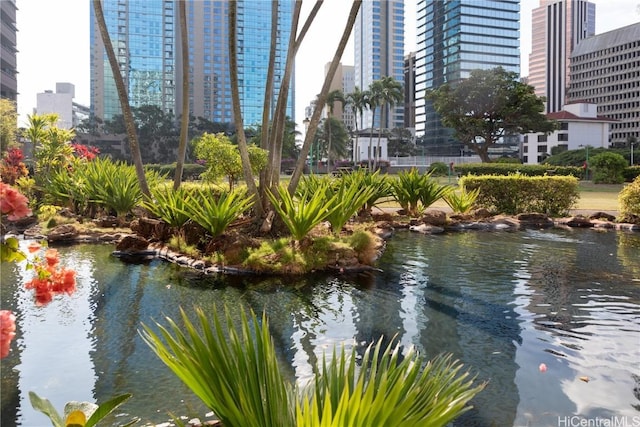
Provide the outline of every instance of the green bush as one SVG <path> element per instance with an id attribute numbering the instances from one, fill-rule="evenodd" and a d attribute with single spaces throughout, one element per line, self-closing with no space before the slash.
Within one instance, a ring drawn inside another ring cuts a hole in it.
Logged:
<path id="1" fill-rule="evenodd" d="M 631 182 L 640 175 L 640 166 L 637 166 L 633 165 L 635 166 L 626 167 L 623 172 L 623 175 L 625 182 Z"/>
<path id="2" fill-rule="evenodd" d="M 617 184 L 624 182 L 623 172 L 627 165 L 627 160 L 622 156 L 615 153 L 605 152 L 595 156 L 590 160 L 589 165 L 594 171 L 594 183 Z"/>
<path id="3" fill-rule="evenodd" d="M 186 209 L 182 212 L 187 215 L 195 222 L 201 226 L 206 230 L 214 237 L 218 237 L 225 231 L 228 226 L 253 205 L 254 201 L 246 195 L 246 192 L 241 190 L 233 190 L 216 197 L 209 191 L 205 189 L 199 189 L 194 194 L 192 202 L 186 205 Z"/>
<path id="4" fill-rule="evenodd" d="M 548 175 L 581 177 L 583 173 L 582 167 L 572 166 L 552 166 L 547 164 L 533 165 L 529 165 L 509 163 L 470 163 L 468 164 L 459 164 L 455 166 L 456 173 L 463 175 L 493 175 L 504 176 L 512 174 L 519 174 L 525 176 L 543 176 Z"/>
<path id="5" fill-rule="evenodd" d="M 433 162 L 429 167 L 428 172 L 434 176 L 447 176 L 449 172 L 449 166 L 447 165 L 443 162 Z"/>
<path id="6" fill-rule="evenodd" d="M 462 178 L 460 184 L 468 192 L 479 189 L 480 193 L 476 201 L 476 205 L 487 209 L 493 212 L 511 215 L 528 212 L 536 212 L 556 216 L 565 215 L 576 204 L 579 198 L 578 185 L 578 179 L 573 177 L 529 177 L 518 174 L 506 176 L 466 176 Z"/>
<path id="7" fill-rule="evenodd" d="M 640 215 L 640 177 L 636 177 L 632 183 L 625 186 L 621 192 L 619 193 L 618 198 L 620 208 L 620 212 L 622 216 L 631 214 L 634 215 Z"/>
<path id="8" fill-rule="evenodd" d="M 157 172 L 158 174 L 167 178 L 168 179 L 173 179 L 175 175 L 176 163 L 170 164 L 151 164 L 145 165 L 145 169 Z M 200 178 L 200 175 L 206 171 L 206 166 L 199 164 L 183 164 L 183 180 L 196 180 Z"/>

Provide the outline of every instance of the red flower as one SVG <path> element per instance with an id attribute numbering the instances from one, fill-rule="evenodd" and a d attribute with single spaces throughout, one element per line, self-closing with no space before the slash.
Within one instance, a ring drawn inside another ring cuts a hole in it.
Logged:
<path id="1" fill-rule="evenodd" d="M 31 242 L 28 246 L 28 248 L 27 248 L 30 253 L 34 253 L 40 250 L 42 246 L 41 245 L 40 243 L 36 242 Z"/>
<path id="2" fill-rule="evenodd" d="M 15 336 L 16 325 L 15 324 L 15 315 L 11 311 L 5 310 L 0 310 L 0 359 L 8 356 L 10 350 L 10 346 L 11 342 Z"/>
<path id="3" fill-rule="evenodd" d="M 57 250 L 55 249 L 47 249 L 45 253 L 45 259 L 48 267 L 55 267 L 59 262 L 59 255 Z"/>
<path id="4" fill-rule="evenodd" d="M 17 190 L 14 188 L 0 181 L 0 214 L 8 214 L 8 220 L 18 220 L 31 214 L 31 211 L 28 206 L 28 199 Z"/>

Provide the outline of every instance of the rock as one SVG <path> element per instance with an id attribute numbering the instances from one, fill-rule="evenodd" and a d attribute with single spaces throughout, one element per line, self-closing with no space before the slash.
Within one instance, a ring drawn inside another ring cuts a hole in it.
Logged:
<path id="1" fill-rule="evenodd" d="M 474 218 L 481 219 L 487 218 L 492 216 L 491 212 L 488 209 L 484 208 L 480 208 L 475 210 L 472 214 Z"/>
<path id="2" fill-rule="evenodd" d="M 116 250 L 121 252 L 130 253 L 142 251 L 146 251 L 149 245 L 148 240 L 143 237 L 139 236 L 126 236 L 116 244 Z"/>
<path id="3" fill-rule="evenodd" d="M 156 239 L 162 241 L 167 240 L 170 234 L 170 227 L 164 222 L 158 219 L 146 218 L 140 218 L 131 222 L 130 227 L 133 232 L 146 239 Z"/>
<path id="4" fill-rule="evenodd" d="M 425 212 L 422 218 L 422 222 L 430 225 L 442 227 L 447 224 L 447 216 L 445 212 L 440 210 L 430 210 Z"/>
<path id="5" fill-rule="evenodd" d="M 536 213 L 524 213 L 516 216 L 516 218 L 520 223 L 521 227 L 530 228 L 550 228 L 554 226 L 554 221 L 549 218 L 546 214 Z"/>
<path id="6" fill-rule="evenodd" d="M 76 227 L 70 224 L 66 224 L 57 226 L 50 230 L 47 234 L 47 241 L 52 242 L 69 242 L 74 241 L 79 234 L 79 232 Z"/>
<path id="7" fill-rule="evenodd" d="M 589 216 L 589 219 L 596 220 L 602 220 L 611 222 L 615 222 L 616 218 L 615 216 L 605 212 L 595 212 Z"/>
<path id="8" fill-rule="evenodd" d="M 113 216 L 104 216 L 106 217 L 99 218 L 93 221 L 96 225 L 97 227 L 106 228 L 114 228 L 119 226 L 119 221 L 117 217 Z"/>
<path id="9" fill-rule="evenodd" d="M 426 224 L 421 224 L 417 225 L 409 226 L 409 230 L 423 234 L 439 234 L 444 232 L 444 227 L 435 226 Z"/>
<path id="10" fill-rule="evenodd" d="M 593 227 L 593 223 L 587 218 L 581 215 L 578 215 L 573 217 L 566 222 L 566 226 L 567 225 L 571 227 Z"/>

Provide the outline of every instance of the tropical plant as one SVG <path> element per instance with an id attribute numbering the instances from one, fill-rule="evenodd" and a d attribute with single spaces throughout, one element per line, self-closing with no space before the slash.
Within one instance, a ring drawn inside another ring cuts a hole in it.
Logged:
<path id="1" fill-rule="evenodd" d="M 372 193 L 364 205 L 360 208 L 359 213 L 370 212 L 373 207 L 381 200 L 384 200 L 392 196 L 392 188 L 391 183 L 387 176 L 380 174 L 380 171 L 371 172 L 367 169 L 358 169 L 348 174 L 343 175 L 342 179 L 355 185 L 372 189 Z"/>
<path id="2" fill-rule="evenodd" d="M 621 215 L 635 215 L 640 216 L 640 176 L 635 178 L 633 182 L 625 186 L 619 194 L 618 199 Z"/>
<path id="3" fill-rule="evenodd" d="M 408 171 L 402 171 L 398 173 L 396 180 L 391 181 L 393 195 L 395 199 L 406 213 L 410 215 L 417 213 L 421 195 L 421 190 L 427 180 L 427 175 L 420 174 L 417 169 L 412 168 Z"/>
<path id="4" fill-rule="evenodd" d="M 24 157 L 22 150 L 16 147 L 9 147 L 0 162 L 0 179 L 7 184 L 14 185 L 19 178 L 27 176 L 29 173 L 23 161 Z"/>
<path id="5" fill-rule="evenodd" d="M 270 191 L 266 192 L 272 204 L 272 205 L 287 227 L 296 241 L 300 242 L 317 225 L 324 220 L 337 208 L 334 203 L 335 196 L 329 199 L 326 198 L 325 193 L 322 189 L 314 193 L 304 192 L 301 196 L 294 199 L 283 185 L 278 187 L 278 198 Z"/>
<path id="6" fill-rule="evenodd" d="M 374 169 L 377 167 L 378 161 L 377 155 L 380 150 L 380 144 L 383 127 L 390 128 L 389 124 L 391 122 L 388 117 L 393 107 L 402 101 L 404 94 L 402 84 L 390 76 L 385 76 L 378 80 L 379 84 L 373 83 L 370 90 L 371 90 L 374 101 L 380 109 L 380 125 L 378 131 L 378 137 L 377 146 L 374 157 Z"/>
<path id="7" fill-rule="evenodd" d="M 216 197 L 212 197 L 212 195 L 209 191 L 202 189 L 198 189 L 193 196 L 192 202 L 187 205 L 183 213 L 187 215 L 195 222 L 201 226 L 210 233 L 213 237 L 217 237 L 221 235 L 233 221 L 237 219 L 254 204 L 253 198 L 247 196 L 245 191 L 239 190 L 233 190 L 223 193 Z"/>
<path id="8" fill-rule="evenodd" d="M 263 314 L 260 320 L 253 312 L 240 311 L 240 322 L 232 317 L 229 309 L 225 307 L 225 323 L 221 321 L 214 306 L 209 317 L 200 307 L 195 309 L 197 323 L 192 322 L 181 308 L 182 326 L 167 317 L 168 326 L 156 325 L 158 332 L 143 324 L 142 337 L 161 360 L 212 410 L 225 426 L 296 426 L 306 427 L 335 426 L 376 426 L 381 425 L 414 426 L 418 425 L 443 426 L 470 408 L 469 401 L 484 388 L 484 384 L 475 386 L 468 372 L 462 372 L 462 364 L 448 356 L 441 356 L 426 364 L 413 349 L 402 355 L 398 344 L 382 349 L 382 339 L 367 348 L 363 358 L 358 358 L 355 347 L 349 354 L 342 348 L 338 356 L 334 348 L 331 364 L 324 358 L 321 366 L 313 368 L 317 375 L 308 388 L 296 396 L 292 385 L 285 380 L 280 370 L 267 317 Z"/>
<path id="9" fill-rule="evenodd" d="M 447 185 L 443 185 L 439 184 L 436 180 L 432 179 L 430 174 L 425 174 L 426 179 L 423 186 L 420 189 L 419 196 L 422 207 L 422 209 L 426 209 L 437 201 L 447 196 L 452 191 L 452 187 Z"/>
<path id="10" fill-rule="evenodd" d="M 327 217 L 334 234 L 338 235 L 349 219 L 364 206 L 374 193 L 376 188 L 359 185 L 355 180 L 346 180 L 342 179 L 338 181 L 337 189 L 331 186 L 327 186 L 325 192 L 327 199 L 334 200 L 334 206 L 330 209 L 331 213 Z"/>
<path id="11" fill-rule="evenodd" d="M 60 415 L 48 399 L 41 398 L 35 392 L 29 391 L 29 397 L 32 407 L 36 410 L 46 415 L 50 420 L 54 427 L 92 427 L 96 425 L 118 407 L 131 397 L 131 394 L 123 394 L 115 397 L 99 405 L 89 402 L 83 402 L 71 401 L 66 404 L 64 410 L 64 417 Z M 136 423 L 139 419 L 134 419 L 129 422 L 120 426 L 129 426 Z"/>
<path id="12" fill-rule="evenodd" d="M 361 91 L 359 87 L 355 86 L 354 91 L 346 95 L 346 104 L 350 107 L 354 117 L 355 131 L 355 141 L 353 149 L 354 157 L 353 157 L 356 162 L 360 162 L 358 143 L 358 127 L 359 117 L 360 119 L 365 108 L 368 108 L 369 104 L 369 91 Z"/>
<path id="13" fill-rule="evenodd" d="M 0 101 L 0 153 L 3 153 L 17 141 L 17 120 L 18 116 L 15 102 L 8 99 L 2 98 Z"/>
<path id="14" fill-rule="evenodd" d="M 469 212 L 473 207 L 480 192 L 480 188 L 474 189 L 476 190 L 467 191 L 464 186 L 460 186 L 459 191 L 451 191 L 442 197 L 448 205 L 452 209 L 454 213 L 464 214 Z"/>
<path id="15" fill-rule="evenodd" d="M 343 92 L 338 89 L 329 92 L 326 99 L 325 103 L 328 108 L 327 122 L 328 149 L 327 147 L 327 171 L 329 172 L 332 170 L 331 165 L 332 143 L 332 125 L 331 120 L 333 116 L 335 105 L 339 101 L 344 108 L 345 98 Z"/>
<path id="16" fill-rule="evenodd" d="M 159 218 L 172 227 L 182 227 L 191 217 L 186 213 L 189 205 L 193 203 L 192 198 L 193 191 L 180 187 L 176 189 L 165 186 L 157 186 L 151 190 L 153 199 L 146 199 L 142 201 L 142 206 L 151 212 L 155 216 Z"/>

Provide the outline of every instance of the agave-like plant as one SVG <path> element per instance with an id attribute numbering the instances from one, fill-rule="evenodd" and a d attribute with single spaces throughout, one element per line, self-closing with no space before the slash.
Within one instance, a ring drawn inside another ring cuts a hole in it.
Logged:
<path id="1" fill-rule="evenodd" d="M 365 205 L 372 196 L 375 190 L 373 187 L 361 186 L 355 181 L 340 180 L 336 189 L 332 186 L 326 187 L 325 193 L 328 200 L 334 200 L 334 205 L 327 219 L 331 225 L 332 230 L 337 236 L 348 220 Z"/>
<path id="2" fill-rule="evenodd" d="M 422 187 L 426 185 L 429 175 L 420 174 L 417 169 L 413 168 L 408 171 L 402 171 L 398 173 L 397 180 L 392 181 L 391 185 L 393 192 L 393 196 L 403 209 L 410 215 L 414 215 L 418 210 L 418 206 L 421 196 Z"/>
<path id="3" fill-rule="evenodd" d="M 402 355 L 398 344 L 382 349 L 382 339 L 367 349 L 360 365 L 355 349 L 349 354 L 342 348 L 338 356 L 334 348 L 331 364 L 324 358 L 321 366 L 315 369 L 315 380 L 301 393 L 295 393 L 295 388 L 282 377 L 267 319 L 263 313 L 261 320 L 251 311 L 249 316 L 242 310 L 239 325 L 235 326 L 229 311 L 225 306 L 225 325 L 221 322 L 214 306 L 209 317 L 201 308 L 196 308 L 197 324 L 192 323 L 185 311 L 181 309 L 182 327 L 167 317 L 168 327 L 157 324 L 154 329 L 143 324 L 142 338 L 168 367 L 215 413 L 225 426 L 288 427 L 357 426 L 443 426 L 470 408 L 469 400 L 483 389 L 484 384 L 476 385 L 459 361 L 452 361 L 450 356 L 441 356 L 426 364 L 414 350 Z"/>
<path id="4" fill-rule="evenodd" d="M 445 197 L 452 192 L 452 187 L 448 185 L 443 185 L 439 184 L 435 179 L 431 179 L 431 174 L 427 174 L 423 184 L 419 191 L 419 198 L 422 205 L 422 210 L 427 208 L 437 201 Z"/>
<path id="5" fill-rule="evenodd" d="M 301 196 L 294 198 L 290 194 L 285 186 L 280 185 L 278 189 L 278 197 L 269 191 L 266 191 L 274 209 L 279 215 L 289 230 L 296 241 L 300 241 L 305 238 L 312 229 L 321 222 L 327 219 L 332 212 L 337 209 L 335 202 L 336 196 L 329 198 L 326 197 L 326 187 L 318 190 L 311 194 L 308 189 Z M 326 186 L 328 183 L 321 185 Z"/>
<path id="6" fill-rule="evenodd" d="M 340 179 L 346 183 L 362 188 L 366 187 L 372 189 L 372 193 L 363 206 L 361 207 L 359 211 L 369 211 L 381 200 L 387 199 L 392 196 L 392 187 L 390 182 L 386 175 L 381 175 L 379 170 L 372 173 L 366 169 L 359 169 L 347 174 L 342 175 Z"/>
<path id="7" fill-rule="evenodd" d="M 191 218 L 187 212 L 188 206 L 192 204 L 192 190 L 189 190 L 182 186 L 175 190 L 171 187 L 167 186 L 157 186 L 151 190 L 152 194 L 152 199 L 147 199 L 142 202 L 142 206 L 148 210 L 154 215 L 162 220 L 172 227 L 181 227 Z"/>
<path id="8" fill-rule="evenodd" d="M 42 398 L 35 393 L 31 391 L 29 396 L 32 407 L 48 417 L 54 427 L 93 427 L 108 415 L 115 409 L 131 397 L 131 394 L 123 394 L 99 405 L 89 402 L 79 402 L 73 401 L 66 404 L 64 410 L 64 417 L 60 415 L 48 399 Z M 132 425 L 140 419 L 136 418 L 125 424 L 122 424 L 123 427 Z"/>
<path id="9" fill-rule="evenodd" d="M 182 212 L 209 232 L 214 237 L 220 236 L 227 228 L 230 224 L 238 218 L 253 205 L 254 201 L 246 195 L 246 191 L 235 189 L 228 192 L 224 192 L 218 196 L 214 196 L 210 191 L 200 189 L 195 192 L 191 201 Z"/>
<path id="10" fill-rule="evenodd" d="M 480 192 L 480 187 L 470 191 L 467 191 L 464 186 L 460 186 L 459 191 L 452 191 L 447 194 L 443 197 L 445 201 L 448 205 L 453 211 L 455 213 L 465 214 L 471 210 L 475 204 Z"/>

